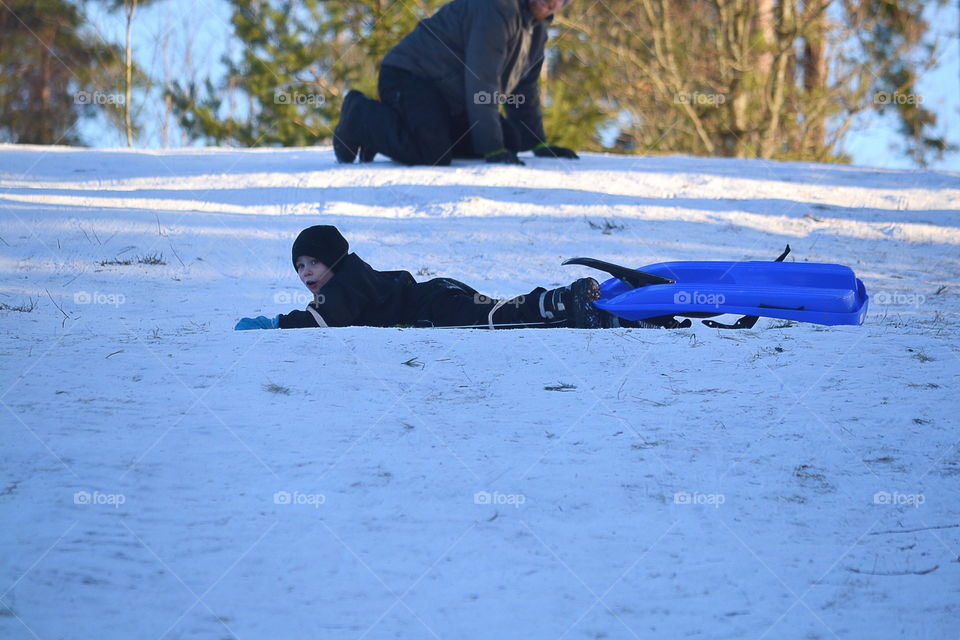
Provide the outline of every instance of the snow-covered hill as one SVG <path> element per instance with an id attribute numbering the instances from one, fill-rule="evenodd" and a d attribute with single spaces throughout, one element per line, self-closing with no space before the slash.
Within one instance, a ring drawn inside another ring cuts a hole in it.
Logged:
<path id="1" fill-rule="evenodd" d="M 463 163 L 447 168 L 334 165 L 331 150 L 187 150 L 159 153 L 0 146 L 0 413 L 0 638 L 956 638 L 960 622 L 960 400 L 960 175 L 752 161 L 586 156 L 578 163 L 530 158 L 526 168 Z M 590 271 L 559 263 L 582 254 L 637 266 L 669 259 L 772 259 L 790 242 L 794 259 L 849 264 L 873 297 L 865 326 L 832 328 L 763 320 L 751 331 L 536 330 L 508 331 L 349 329 L 233 332 L 238 318 L 301 309 L 308 300 L 290 264 L 290 244 L 300 228 L 319 223 L 338 224 L 356 252 L 375 267 L 456 277 L 495 297 L 566 283 Z"/>

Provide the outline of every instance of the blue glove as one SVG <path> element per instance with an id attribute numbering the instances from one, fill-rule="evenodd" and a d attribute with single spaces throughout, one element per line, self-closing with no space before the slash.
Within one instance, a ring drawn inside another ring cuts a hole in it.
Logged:
<path id="1" fill-rule="evenodd" d="M 279 328 L 279 316 L 272 318 L 268 318 L 264 316 L 259 316 L 255 318 L 243 318 L 235 325 L 235 330 L 269 329 L 275 329 Z"/>

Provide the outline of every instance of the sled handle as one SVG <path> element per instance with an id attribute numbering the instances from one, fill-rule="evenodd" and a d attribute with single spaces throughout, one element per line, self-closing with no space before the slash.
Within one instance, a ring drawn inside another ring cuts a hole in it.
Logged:
<path id="1" fill-rule="evenodd" d="M 583 257 L 567 259 L 562 265 L 581 265 L 603 271 L 629 284 L 635 288 L 653 284 L 674 284 L 674 280 L 596 259 Z"/>

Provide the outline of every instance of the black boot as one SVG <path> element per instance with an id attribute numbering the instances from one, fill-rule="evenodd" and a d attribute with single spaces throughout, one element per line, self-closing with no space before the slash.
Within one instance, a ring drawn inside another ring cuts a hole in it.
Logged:
<path id="1" fill-rule="evenodd" d="M 595 279 L 587 277 L 577 280 L 570 286 L 573 324 L 574 328 L 587 328 L 591 329 L 602 328 L 602 322 L 600 310 L 592 303 L 600 298 L 600 289 L 599 284 Z"/>
<path id="2" fill-rule="evenodd" d="M 592 303 L 600 297 L 599 285 L 594 278 L 582 278 L 566 287 L 546 291 L 541 294 L 539 302 L 541 316 L 546 320 L 565 320 L 568 327 L 577 328 L 602 328 L 603 324 L 600 310 L 596 308 Z"/>
<path id="3" fill-rule="evenodd" d="M 340 120 L 334 132 L 333 147 L 338 163 L 350 164 L 354 162 L 360 149 L 360 145 L 356 140 L 354 129 L 356 125 L 353 121 L 357 103 L 366 98 L 360 91 L 351 90 L 345 97 L 342 104 Z"/>

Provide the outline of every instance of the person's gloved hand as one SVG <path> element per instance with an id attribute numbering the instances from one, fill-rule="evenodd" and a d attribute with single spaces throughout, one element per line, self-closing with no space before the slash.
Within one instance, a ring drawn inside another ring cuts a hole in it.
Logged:
<path id="1" fill-rule="evenodd" d="M 491 163 L 509 164 L 520 165 L 526 164 L 518 158 L 516 153 L 505 148 L 502 148 L 495 151 L 488 153 L 484 156 L 486 162 Z"/>
<path id="2" fill-rule="evenodd" d="M 279 328 L 279 316 L 272 318 L 268 318 L 264 316 L 259 316 L 255 318 L 243 318 L 235 325 L 235 330 L 270 329 L 275 329 Z"/>
<path id="3" fill-rule="evenodd" d="M 538 157 L 576 159 L 580 157 L 571 149 L 559 146 L 549 145 L 545 143 L 541 143 L 533 148 L 534 155 Z"/>

